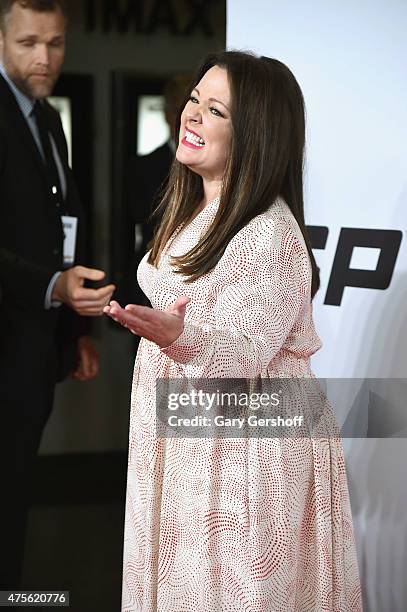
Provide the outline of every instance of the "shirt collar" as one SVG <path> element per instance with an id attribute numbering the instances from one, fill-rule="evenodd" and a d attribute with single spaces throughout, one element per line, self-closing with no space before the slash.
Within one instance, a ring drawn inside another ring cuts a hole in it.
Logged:
<path id="1" fill-rule="evenodd" d="M 30 98 L 20 91 L 14 83 L 7 74 L 5 69 L 2 63 L 0 61 L 0 73 L 3 77 L 9 86 L 13 93 L 19 106 L 21 111 L 26 119 L 31 115 L 35 102 L 36 101 Z"/>

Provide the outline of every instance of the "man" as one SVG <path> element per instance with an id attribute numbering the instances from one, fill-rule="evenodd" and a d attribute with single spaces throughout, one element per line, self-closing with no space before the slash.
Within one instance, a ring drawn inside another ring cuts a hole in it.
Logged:
<path id="1" fill-rule="evenodd" d="M 104 272 L 83 267 L 85 248 L 84 218 L 71 171 L 68 166 L 66 144 L 58 114 L 45 100 L 51 92 L 60 72 L 64 56 L 66 18 L 63 0 L 0 0 L 0 337 L 0 483 L 2 491 L 0 505 L 0 589 L 16 589 L 20 578 L 31 472 L 44 428 L 52 408 L 55 383 L 70 374 L 81 381 L 95 377 L 98 368 L 97 355 L 86 333 L 88 317 L 102 314 L 102 309 L 110 300 L 114 288 L 111 284 L 98 289 L 85 288 L 85 280 L 99 281 L 105 277 Z"/>

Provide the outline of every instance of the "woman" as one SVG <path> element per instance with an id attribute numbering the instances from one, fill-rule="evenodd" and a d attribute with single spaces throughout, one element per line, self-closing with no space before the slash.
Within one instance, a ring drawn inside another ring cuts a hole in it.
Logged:
<path id="1" fill-rule="evenodd" d="M 209 56 L 200 69 L 179 120 L 179 143 L 168 186 L 161 203 L 164 215 L 151 249 L 139 266 L 138 280 L 154 308 L 130 305 L 123 309 L 114 301 L 105 313 L 142 337 L 135 365 L 131 412 L 123 587 L 123 611 L 162 612 L 254 612 L 361 611 L 360 589 L 342 447 L 338 438 L 156 439 L 155 391 L 157 378 L 313 378 L 309 358 L 321 345 L 313 325 L 311 301 L 320 284 L 304 221 L 302 179 L 304 139 L 304 109 L 301 91 L 291 72 L 279 61 L 237 52 L 225 52 Z"/>

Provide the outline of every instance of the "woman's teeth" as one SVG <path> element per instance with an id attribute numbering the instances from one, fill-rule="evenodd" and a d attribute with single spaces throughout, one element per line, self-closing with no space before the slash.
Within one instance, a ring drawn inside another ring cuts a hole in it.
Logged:
<path id="1" fill-rule="evenodd" d="M 203 147 L 205 144 L 204 140 L 200 137 L 192 133 L 187 130 L 185 134 L 185 140 L 189 143 L 199 147 Z"/>

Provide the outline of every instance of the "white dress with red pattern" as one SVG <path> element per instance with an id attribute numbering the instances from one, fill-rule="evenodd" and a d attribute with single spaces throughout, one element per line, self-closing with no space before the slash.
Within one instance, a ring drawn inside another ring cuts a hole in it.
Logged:
<path id="1" fill-rule="evenodd" d="M 311 267 L 302 234 L 287 204 L 280 199 L 236 234 L 213 270 L 193 283 L 185 283 L 182 276 L 175 273 L 169 257 L 189 251 L 212 223 L 220 202 L 214 199 L 186 227 L 178 229 L 163 255 L 158 269 L 148 264 L 146 255 L 137 270 L 140 285 L 155 309 L 164 310 L 183 294 L 189 297 L 183 334 L 165 350 L 142 338 L 135 363 L 131 407 L 123 573 L 122 612 L 362 612 L 361 593 L 343 452 L 340 437 L 294 438 L 156 438 L 156 378 L 251 378 L 260 377 L 313 378 L 309 358 L 322 346 L 313 326 L 311 298 Z"/>

